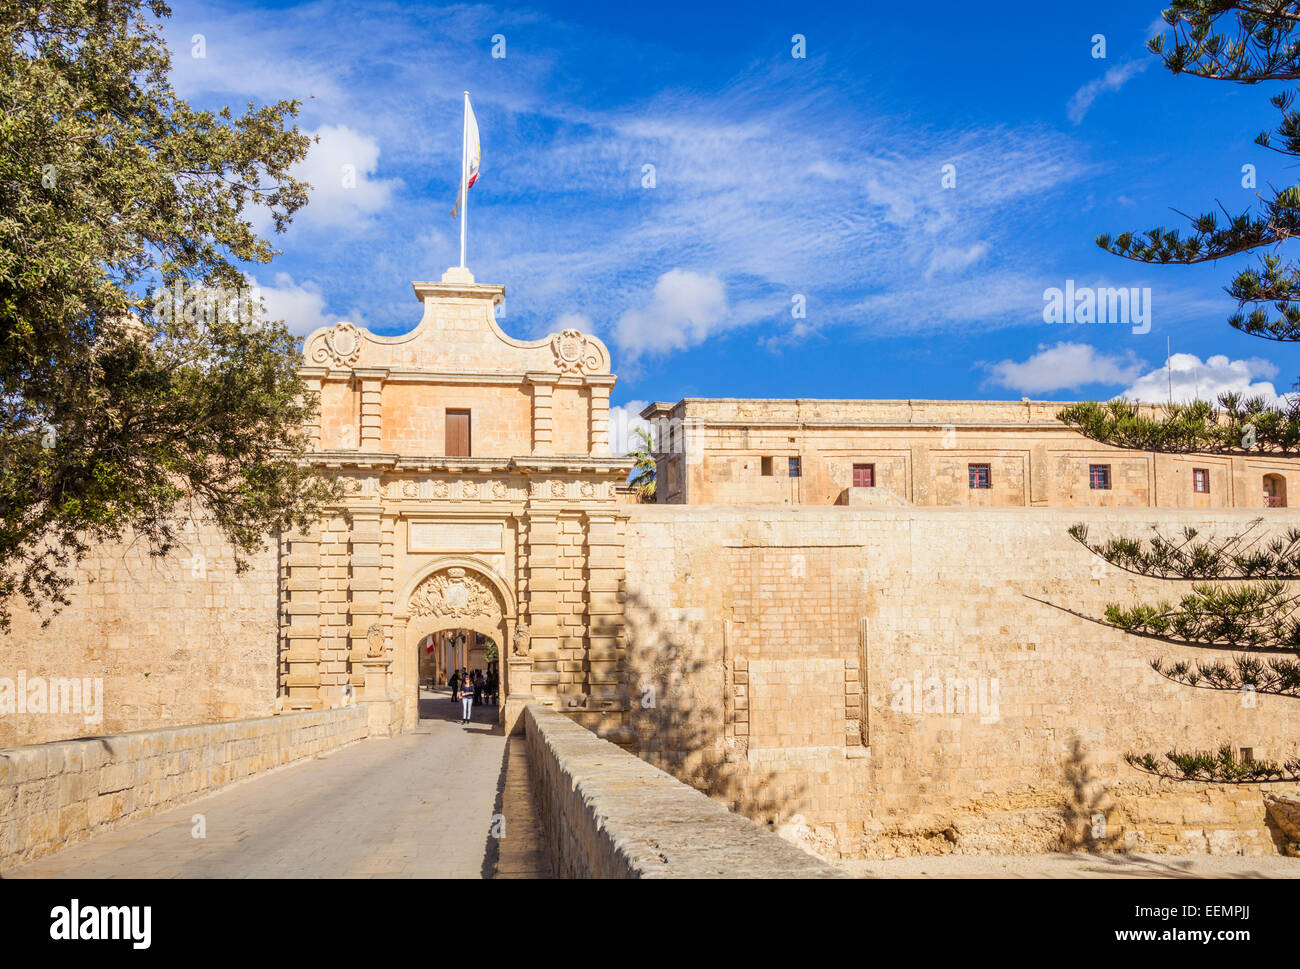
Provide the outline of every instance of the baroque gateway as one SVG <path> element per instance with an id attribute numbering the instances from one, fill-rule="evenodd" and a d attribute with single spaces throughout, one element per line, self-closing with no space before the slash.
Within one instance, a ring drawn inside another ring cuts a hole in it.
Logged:
<path id="1" fill-rule="evenodd" d="M 525 704 L 539 701 L 829 859 L 925 853 L 1043 851 L 1070 845 L 1069 817 L 1088 819 L 1093 839 L 1120 849 L 1276 853 L 1286 840 L 1267 818 L 1259 787 L 1172 783 L 1141 775 L 1122 760 L 1128 749 L 1232 747 L 1244 756 L 1279 759 L 1292 753 L 1300 719 L 1287 697 L 1240 697 L 1178 686 L 1149 668 L 1153 648 L 1094 621 L 1109 602 L 1162 595 L 1158 582 L 1107 567 L 1068 534 L 1081 521 L 1097 536 L 1194 525 L 1226 533 L 1287 525 L 1286 495 L 1300 487 L 1298 462 L 1211 456 L 1160 457 L 1093 444 L 1054 420 L 1058 405 L 1035 402 L 686 400 L 645 410 L 658 433 L 660 502 L 640 504 L 625 484 L 632 462 L 610 455 L 611 355 L 599 339 L 570 329 L 535 342 L 509 338 L 495 319 L 504 291 L 453 268 L 439 281 L 413 284 L 424 315 L 409 334 L 381 338 L 344 321 L 307 337 L 302 375 L 321 401 L 312 435 L 320 468 L 342 478 L 344 501 L 307 532 L 287 535 L 238 572 L 228 549 L 203 521 L 190 524 L 190 549 L 158 562 L 132 543 L 98 549 L 81 567 L 71 604 L 43 630 L 36 616 L 17 614 L 7 656 L 29 675 L 103 678 L 103 710 L 95 734 L 213 723 L 249 724 L 364 710 L 363 722 L 310 721 L 314 728 L 391 735 L 418 725 L 420 685 L 461 666 L 500 666 L 503 725 L 517 731 Z M 0 746 L 84 737 L 89 722 L 75 710 L 38 719 L 0 718 Z M 1189 648 L 1160 643 L 1161 656 L 1193 660 Z M 101 793 L 109 818 L 131 811 Z"/>

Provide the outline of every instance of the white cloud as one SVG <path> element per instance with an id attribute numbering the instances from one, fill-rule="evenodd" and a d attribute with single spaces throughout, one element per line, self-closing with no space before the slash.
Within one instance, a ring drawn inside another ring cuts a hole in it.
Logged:
<path id="1" fill-rule="evenodd" d="M 609 433 L 611 454 L 615 456 L 624 456 L 642 443 L 635 433 L 636 428 L 650 432 L 650 423 L 639 416 L 641 411 L 650 403 L 644 400 L 634 400 L 618 405 L 611 405 L 609 416 Z"/>
<path id="2" fill-rule="evenodd" d="M 320 140 L 312 145 L 305 160 L 293 169 L 294 176 L 311 184 L 310 201 L 296 221 L 319 226 L 364 228 L 370 217 L 385 208 L 400 180 L 376 178 L 380 151 L 378 144 L 374 139 L 345 126 L 323 125 L 315 134 Z"/>
<path id="3" fill-rule="evenodd" d="M 990 375 L 987 382 L 1030 394 L 1076 388 L 1096 383 L 1109 384 L 1123 383 L 1134 380 L 1141 372 L 1144 365 L 1131 350 L 1124 355 L 1102 354 L 1090 345 L 1070 342 L 1061 342 L 1051 346 L 1040 345 L 1038 352 L 1022 362 L 1007 360 L 985 365 Z"/>
<path id="4" fill-rule="evenodd" d="M 1231 361 L 1227 355 L 1214 355 L 1203 361 L 1195 354 L 1177 353 L 1168 358 L 1167 364 L 1142 376 L 1118 396 L 1153 403 L 1167 403 L 1171 396 L 1171 381 L 1173 402 L 1185 403 L 1197 399 L 1213 402 L 1224 392 L 1237 392 L 1246 398 L 1263 397 L 1272 404 L 1282 406 L 1285 402 L 1271 381 L 1279 372 L 1279 367 L 1258 357 Z"/>
<path id="5" fill-rule="evenodd" d="M 936 273 L 949 273 L 958 272 L 971 266 L 983 259 L 990 249 L 989 243 L 979 242 L 965 248 L 948 247 L 936 250 L 925 273 L 927 278 L 933 277 Z"/>
<path id="6" fill-rule="evenodd" d="M 641 308 L 626 311 L 617 322 L 613 336 L 619 348 L 634 358 L 642 354 L 660 354 L 697 345 L 727 326 L 727 303 L 725 285 L 716 274 L 707 275 L 675 268 L 661 275 L 655 285 L 648 304 Z"/>
<path id="7" fill-rule="evenodd" d="M 1101 77 L 1089 82 L 1078 89 L 1071 98 L 1067 107 L 1067 113 L 1071 122 L 1076 125 L 1080 124 L 1099 95 L 1105 92 L 1117 91 L 1133 77 L 1147 69 L 1152 62 L 1150 58 L 1140 58 L 1120 63 L 1106 71 Z"/>
<path id="8" fill-rule="evenodd" d="M 287 273 L 277 273 L 274 286 L 257 284 L 265 306 L 267 319 L 283 320 L 291 333 L 297 336 L 305 336 L 319 327 L 332 325 L 338 319 L 326 313 L 326 301 L 319 287 L 310 281 L 296 285 Z"/>

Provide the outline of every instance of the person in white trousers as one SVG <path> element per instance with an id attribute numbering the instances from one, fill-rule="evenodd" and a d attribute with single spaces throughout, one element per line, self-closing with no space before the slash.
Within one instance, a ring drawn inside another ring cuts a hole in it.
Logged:
<path id="1" fill-rule="evenodd" d="M 461 696 L 463 713 L 461 723 L 466 724 L 470 722 L 474 694 L 471 689 L 466 689 L 462 680 L 462 694 Z"/>

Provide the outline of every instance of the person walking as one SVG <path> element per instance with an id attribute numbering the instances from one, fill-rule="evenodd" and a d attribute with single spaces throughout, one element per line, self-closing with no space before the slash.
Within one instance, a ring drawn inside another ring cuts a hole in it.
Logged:
<path id="1" fill-rule="evenodd" d="M 449 680 L 449 684 L 451 689 L 453 703 L 458 699 L 458 692 L 461 680 L 459 670 L 455 670 L 452 674 Z"/>
<path id="2" fill-rule="evenodd" d="M 472 689 L 472 685 L 468 683 L 463 683 L 464 688 L 461 695 L 462 707 L 462 724 L 467 724 L 471 721 L 472 713 L 472 707 L 474 700 L 474 693 Z M 468 673 L 464 678 L 468 681 Z"/>

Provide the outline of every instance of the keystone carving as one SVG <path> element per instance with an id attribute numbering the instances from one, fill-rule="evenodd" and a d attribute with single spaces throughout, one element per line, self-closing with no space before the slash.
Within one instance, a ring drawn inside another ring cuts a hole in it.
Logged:
<path id="1" fill-rule="evenodd" d="M 497 597 L 489 585 L 475 575 L 462 568 L 451 568 L 430 577 L 420 584 L 411 597 L 410 606 L 412 616 L 432 616 L 438 618 L 499 620 L 501 612 Z"/>

